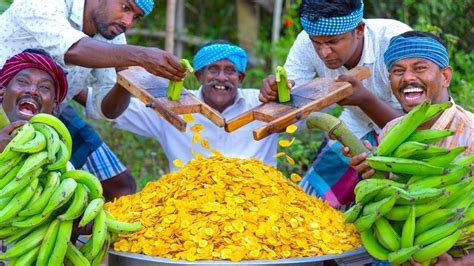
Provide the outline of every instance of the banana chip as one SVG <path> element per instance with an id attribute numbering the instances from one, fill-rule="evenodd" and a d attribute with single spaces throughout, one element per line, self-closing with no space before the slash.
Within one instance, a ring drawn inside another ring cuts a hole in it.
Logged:
<path id="1" fill-rule="evenodd" d="M 179 159 L 175 159 L 174 161 L 173 159 L 173 164 L 174 166 L 179 168 L 183 167 L 183 164 L 181 160 Z"/>
<path id="2" fill-rule="evenodd" d="M 194 122 L 194 118 L 192 114 L 184 114 L 183 116 L 183 120 L 188 123 Z"/>
<path id="3" fill-rule="evenodd" d="M 299 128 L 295 125 L 293 124 L 291 125 L 286 128 L 286 132 L 290 134 L 292 134 Z"/>
<path id="4" fill-rule="evenodd" d="M 192 140 L 195 145 L 200 140 L 201 136 L 199 133 L 195 133 L 193 136 L 193 140 Z"/>
<path id="5" fill-rule="evenodd" d="M 290 179 L 295 182 L 298 182 L 302 180 L 302 177 L 299 175 L 295 173 L 293 173 L 290 175 Z"/>
<path id="6" fill-rule="evenodd" d="M 192 160 L 178 171 L 173 172 L 147 184 L 142 191 L 132 195 L 123 196 L 112 202 L 106 203 L 105 208 L 113 214 L 118 220 L 131 222 L 140 221 L 142 226 L 138 231 L 128 234 L 120 234 L 113 244 L 114 250 L 120 252 L 131 252 L 179 260 L 227 260 L 234 261 L 290 258 L 336 254 L 359 247 L 360 241 L 357 231 L 353 225 L 344 223 L 343 213 L 332 208 L 329 203 L 308 195 L 298 186 L 290 181 L 273 167 L 254 159 L 250 160 L 215 156 L 204 159 Z"/>
<path id="7" fill-rule="evenodd" d="M 189 129 L 193 132 L 198 133 L 202 131 L 203 130 L 203 126 L 200 124 L 196 124 L 194 125 Z"/>
<path id="8" fill-rule="evenodd" d="M 210 147 L 209 143 L 207 139 L 203 138 L 201 141 L 201 146 L 206 149 L 209 149 Z"/>
<path id="9" fill-rule="evenodd" d="M 282 147 L 287 147 L 291 146 L 295 139 L 295 138 L 294 136 L 291 140 L 291 141 L 284 139 L 279 140 L 279 145 Z"/>
<path id="10" fill-rule="evenodd" d="M 280 152 L 272 156 L 273 158 L 277 158 L 282 156 L 285 155 L 285 152 Z"/>
<path id="11" fill-rule="evenodd" d="M 295 163 L 294 159 L 287 155 L 286 154 L 286 159 L 290 165 L 294 165 Z"/>

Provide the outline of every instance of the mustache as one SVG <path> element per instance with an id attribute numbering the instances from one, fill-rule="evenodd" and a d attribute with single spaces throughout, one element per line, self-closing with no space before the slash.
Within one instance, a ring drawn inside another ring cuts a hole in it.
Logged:
<path id="1" fill-rule="evenodd" d="M 402 83 L 401 82 L 399 89 L 402 90 L 406 89 L 408 87 L 415 87 L 420 88 L 424 90 L 425 90 L 425 86 L 422 85 L 422 84 L 415 82 L 404 83 L 406 82 Z"/>
<path id="2" fill-rule="evenodd" d="M 236 88 L 236 86 L 232 83 L 228 81 L 224 82 L 223 83 L 215 80 L 213 80 L 209 82 L 208 81 L 207 86 L 213 87 L 217 85 L 219 85 L 224 86 L 226 90 L 228 90 Z"/>
<path id="3" fill-rule="evenodd" d="M 23 100 L 27 99 L 31 99 L 36 102 L 40 104 L 42 104 L 42 100 L 39 96 L 32 94 L 24 94 L 20 96 L 17 99 L 17 103 Z"/>

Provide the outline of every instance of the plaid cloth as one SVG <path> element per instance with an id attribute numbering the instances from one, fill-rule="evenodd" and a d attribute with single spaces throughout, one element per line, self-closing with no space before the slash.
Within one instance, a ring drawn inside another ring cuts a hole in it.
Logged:
<path id="1" fill-rule="evenodd" d="M 444 68 L 449 65 L 449 60 L 446 48 L 438 41 L 430 37 L 410 37 L 396 36 L 391 39 L 388 47 L 384 54 L 384 61 L 389 71 L 395 62 L 402 59 L 418 57 L 430 60 L 441 68 Z"/>
<path id="2" fill-rule="evenodd" d="M 320 18 L 316 19 L 311 17 L 300 17 L 301 24 L 304 30 L 309 35 L 337 35 L 345 33 L 353 29 L 362 21 L 363 17 L 363 2 L 360 7 L 349 14 L 345 16 L 324 18 Z"/>
<path id="3" fill-rule="evenodd" d="M 243 49 L 238 46 L 230 44 L 222 43 L 216 43 L 201 47 L 195 56 L 193 60 L 193 66 L 196 72 L 197 71 L 214 62 L 221 60 L 226 59 L 232 62 L 235 66 L 238 71 L 244 73 L 247 63 L 247 57 L 246 53 Z"/>
<path id="4" fill-rule="evenodd" d="M 101 180 L 109 179 L 120 173 L 124 172 L 126 168 L 112 152 L 90 125 L 80 117 L 70 105 L 66 105 L 58 118 L 65 124 L 69 131 L 73 140 L 72 155 L 70 160 L 76 169 L 82 169 L 92 173 Z"/>
<path id="5" fill-rule="evenodd" d="M 349 165 L 349 158 L 341 154 L 343 146 L 337 141 L 325 139 L 321 146 L 310 168 L 299 184 L 307 194 L 318 197 L 329 202 L 331 206 L 340 209 L 346 207 L 343 205 L 351 204 L 354 199 L 354 195 L 353 191 L 360 178 L 356 170 Z M 377 135 L 373 130 L 361 139 L 368 140 L 372 145 L 376 145 Z"/>

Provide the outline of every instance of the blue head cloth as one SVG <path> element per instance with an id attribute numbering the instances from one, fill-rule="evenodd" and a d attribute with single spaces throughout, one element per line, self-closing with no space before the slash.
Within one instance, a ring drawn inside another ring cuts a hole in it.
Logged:
<path id="1" fill-rule="evenodd" d="M 384 61 L 389 71 L 395 62 L 402 59 L 418 57 L 419 58 L 424 58 L 430 60 L 441 68 L 446 68 L 449 64 L 449 57 L 446 48 L 438 41 L 433 38 L 429 37 L 414 36 L 410 37 L 396 36 L 390 40 L 390 43 L 384 55 Z"/>
<path id="2" fill-rule="evenodd" d="M 152 10 L 154 5 L 154 0 L 135 0 L 135 2 L 138 6 L 144 13 L 145 17 L 146 16 L 151 13 Z"/>
<path id="3" fill-rule="evenodd" d="M 196 71 L 199 70 L 212 63 L 221 60 L 226 59 L 232 62 L 235 66 L 238 71 L 244 73 L 247 63 L 247 56 L 245 51 L 241 48 L 235 45 L 223 43 L 215 43 L 217 44 L 212 44 L 202 47 L 196 54 L 193 60 L 193 66 Z"/>
<path id="4" fill-rule="evenodd" d="M 315 35 L 319 36 L 326 35 L 337 35 L 345 33 L 353 29 L 362 21 L 363 17 L 363 8 L 364 6 L 362 2 L 360 8 L 356 9 L 348 15 L 344 16 L 325 18 L 319 18 L 317 19 L 310 17 L 305 16 L 300 18 L 301 23 L 304 30 L 310 35 Z"/>

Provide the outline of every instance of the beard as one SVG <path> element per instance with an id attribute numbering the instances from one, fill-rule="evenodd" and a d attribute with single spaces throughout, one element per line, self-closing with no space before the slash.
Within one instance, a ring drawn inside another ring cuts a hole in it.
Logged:
<path id="1" fill-rule="evenodd" d="M 106 13 L 99 10 L 96 11 L 98 12 L 94 12 L 92 17 L 94 22 L 94 25 L 98 33 L 108 40 L 112 40 L 113 39 L 120 34 L 126 32 L 127 28 L 120 24 L 115 22 L 110 23 L 106 22 L 107 13 L 106 15 Z M 116 33 L 117 32 L 112 32 L 110 29 L 111 26 L 115 26 L 119 28 L 120 28 L 120 32 Z"/>

